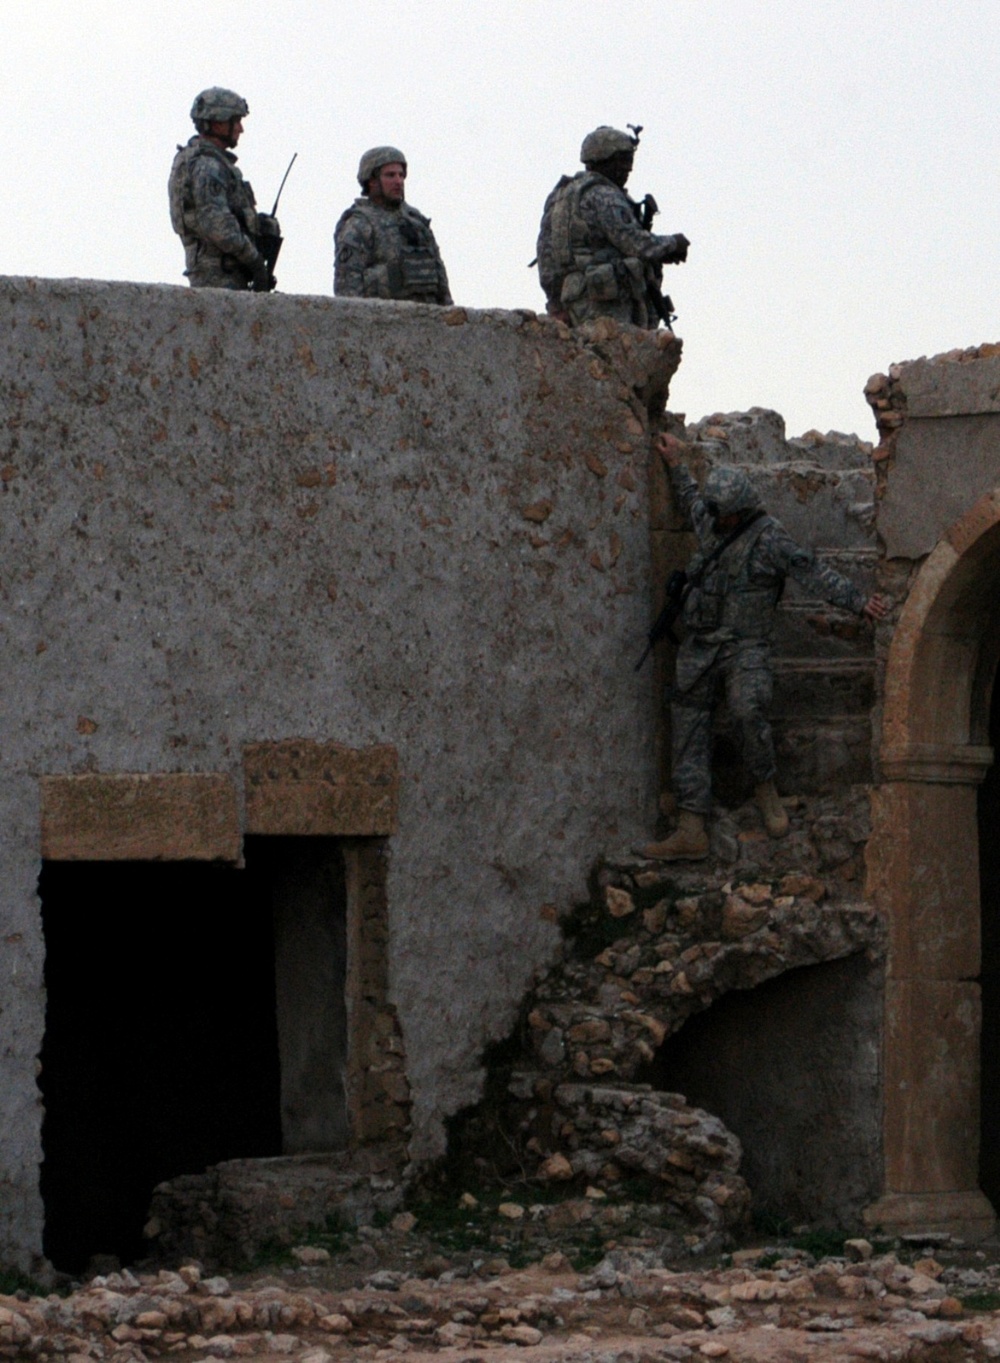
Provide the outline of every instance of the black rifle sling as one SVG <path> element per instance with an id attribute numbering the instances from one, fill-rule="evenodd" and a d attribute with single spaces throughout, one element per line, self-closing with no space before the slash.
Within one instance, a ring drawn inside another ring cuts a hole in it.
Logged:
<path id="1" fill-rule="evenodd" d="M 698 584 L 702 579 L 710 566 L 719 559 L 724 552 L 753 525 L 766 515 L 763 509 L 757 511 L 734 530 L 719 544 L 705 560 L 698 572 L 688 579 L 688 588 Z"/>
<path id="2" fill-rule="evenodd" d="M 647 637 L 647 645 L 634 670 L 638 671 L 657 642 L 668 634 L 677 642 L 672 630 L 673 621 L 677 618 L 692 587 L 698 585 L 707 571 L 729 547 L 767 513 L 761 508 L 744 521 L 720 542 L 704 561 L 696 573 L 687 579 L 674 609 L 674 603 L 668 601 L 655 622 Z"/>

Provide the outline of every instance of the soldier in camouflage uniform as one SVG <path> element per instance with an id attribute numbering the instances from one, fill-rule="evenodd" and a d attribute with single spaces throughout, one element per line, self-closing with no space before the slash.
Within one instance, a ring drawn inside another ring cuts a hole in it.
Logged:
<path id="1" fill-rule="evenodd" d="M 403 300 L 442 304 L 452 304 L 446 271 L 428 218 L 405 202 L 406 159 L 401 151 L 389 145 L 368 150 L 361 158 L 357 177 L 362 193 L 340 218 L 335 230 L 334 295 Z"/>
<path id="2" fill-rule="evenodd" d="M 233 151 L 243 131 L 242 119 L 249 114 L 247 102 L 233 91 L 214 86 L 197 95 L 190 114 L 198 131 L 184 147 L 178 147 L 168 182 L 171 223 L 184 244 L 186 263 L 185 273 L 192 287 L 219 287 L 229 289 L 266 291 L 274 287 L 274 280 L 256 243 L 259 236 L 281 234 L 276 218 L 257 213 L 253 191 L 237 167 Z"/>
<path id="3" fill-rule="evenodd" d="M 665 840 L 636 850 L 644 856 L 665 861 L 704 859 L 710 849 L 705 825 L 711 802 L 711 716 L 718 692 L 724 686 L 729 709 L 740 729 L 744 759 L 755 782 L 755 796 L 769 833 L 778 838 L 788 831 L 788 818 L 775 787 L 776 762 L 768 714 L 772 693 L 771 645 L 777 606 L 787 575 L 812 594 L 873 621 L 885 618 L 890 604 L 877 593 L 868 598 L 844 576 L 816 562 L 815 553 L 796 544 L 779 522 L 764 513 L 747 475 L 741 469 L 722 466 L 710 471 L 702 494 L 681 459 L 686 446 L 672 436 L 662 433 L 653 445 L 665 462 L 678 506 L 694 528 L 699 547 L 686 572 L 694 579 L 683 604 L 684 638 L 677 653 L 675 683 L 671 690 L 672 777 L 680 815 L 677 830 Z M 728 536 L 735 536 L 721 554 L 705 566 L 714 551 Z"/>
<path id="4" fill-rule="evenodd" d="M 689 243 L 683 234 L 657 236 L 639 224 L 637 208 L 624 189 L 632 168 L 637 137 L 604 125 L 591 132 L 583 141 L 580 158 L 587 169 L 571 177 L 563 176 L 545 202 L 537 245 L 537 262 L 548 311 L 573 326 L 602 315 L 653 330 L 660 324 L 663 307 L 660 290 L 663 264 L 685 262 Z"/>

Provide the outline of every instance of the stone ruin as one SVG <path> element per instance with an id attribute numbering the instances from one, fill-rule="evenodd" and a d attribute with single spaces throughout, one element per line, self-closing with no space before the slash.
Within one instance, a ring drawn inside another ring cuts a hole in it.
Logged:
<path id="1" fill-rule="evenodd" d="M 999 1193 L 997 920 L 993 688 L 1000 643 L 992 605 L 1000 560 L 1000 348 L 988 346 L 897 366 L 867 384 L 881 443 L 816 432 L 788 441 L 777 413 L 715 414 L 686 429 L 700 470 L 719 460 L 746 465 L 771 511 L 854 580 L 892 595 L 893 618 L 875 632 L 790 588 L 782 604 L 774 717 L 792 833 L 773 845 L 760 831 L 723 713 L 716 732 L 719 804 L 705 867 L 655 869 L 627 852 L 660 818 L 669 747 L 660 697 L 670 658 L 632 672 L 665 578 L 691 548 L 647 445 L 652 426 L 684 424 L 665 408 L 680 344 L 602 322 L 579 334 L 536 315 L 282 296 L 208 296 L 165 287 L 5 279 L 0 288 L 7 707 L 3 761 L 0 1259 L 29 1269 L 42 1254 L 74 1273 L 94 1254 L 240 1257 L 335 1214 L 362 1221 L 397 1205 L 401 1188 L 448 1156 L 538 1184 L 603 1188 L 632 1179 L 692 1246 L 720 1243 L 755 1212 L 834 1225 L 987 1233 Z"/>

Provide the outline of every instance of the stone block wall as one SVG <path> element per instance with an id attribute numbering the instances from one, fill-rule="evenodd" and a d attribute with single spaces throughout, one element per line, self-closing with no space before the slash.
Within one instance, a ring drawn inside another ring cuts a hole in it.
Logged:
<path id="1" fill-rule="evenodd" d="M 894 366 L 865 385 L 882 440 L 873 455 L 877 476 L 880 587 L 893 598 L 893 615 L 879 631 L 873 831 L 867 854 L 869 896 L 885 917 L 888 929 L 884 1039 L 884 1194 L 868 1212 L 869 1221 L 899 1230 L 932 1226 L 980 1237 L 995 1228 L 995 1206 L 1000 1201 L 997 1049 L 993 1042 L 1000 1019 L 1000 913 L 996 828 L 999 789 L 993 757 L 1000 732 L 995 694 L 1000 641 L 996 609 L 1000 567 L 1000 346 L 990 344 Z"/>
<path id="2" fill-rule="evenodd" d="M 382 836 L 374 793 L 364 829 L 350 821 L 359 806 L 343 784 L 309 791 L 309 773 L 268 804 L 254 753 L 288 743 L 395 749 L 399 762 L 398 820 L 379 850 L 358 851 L 353 870 L 361 897 L 374 893 L 367 858 L 385 858 L 384 915 L 392 1014 L 373 1015 L 351 1064 L 374 1140 L 412 1098 L 412 1156 L 420 1162 L 442 1151 L 445 1117 L 478 1095 L 483 1046 L 508 1031 L 529 982 L 555 949 L 554 917 L 572 901 L 595 853 L 648 832 L 656 793 L 651 682 L 631 672 L 649 618 L 647 432 L 680 356 L 676 342 L 599 327 L 586 341 L 530 313 L 479 313 L 354 300 L 199 293 L 175 288 L 9 279 L 0 281 L 0 475 L 6 549 L 1 585 L 6 689 L 1 791 L 0 902 L 5 947 L 0 984 L 0 1258 L 25 1262 L 42 1244 L 40 1105 L 35 1068 L 44 1028 L 43 945 L 36 889 L 45 838 L 66 851 L 87 824 L 86 807 L 40 815 L 47 778 L 182 778 L 226 793 L 218 838 L 206 822 L 185 831 L 161 802 L 141 822 L 163 815 L 176 834 L 173 855 L 238 857 L 242 835 Z M 119 850 L 144 855 L 126 816 Z M 304 810 L 325 810 L 319 829 L 303 825 Z M 357 1023 L 368 1006 L 362 958 Z M 101 856 L 109 823 L 83 855 Z"/>

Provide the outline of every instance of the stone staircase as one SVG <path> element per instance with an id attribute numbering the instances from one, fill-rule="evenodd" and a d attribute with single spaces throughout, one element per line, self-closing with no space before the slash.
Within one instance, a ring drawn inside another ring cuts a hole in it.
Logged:
<path id="1" fill-rule="evenodd" d="M 772 708 L 781 792 L 807 795 L 830 792 L 871 779 L 871 717 L 875 671 L 873 630 L 855 616 L 808 597 L 790 580 L 780 607 L 775 642 L 775 700 Z M 719 463 L 743 466 L 759 492 L 764 505 L 800 543 L 816 548 L 817 557 L 852 579 L 866 594 L 874 590 L 877 550 L 874 523 L 874 472 L 870 445 L 854 436 L 814 432 L 787 440 L 782 417 L 776 412 L 754 407 L 745 413 L 715 414 L 682 429 L 693 451 L 692 468 L 696 475 Z M 662 470 L 653 468 L 652 533 L 655 581 L 665 582 L 671 570 L 685 566 L 694 539 L 676 517 Z M 749 793 L 724 711 L 720 708 L 717 723 L 718 792 L 724 803 L 736 803 Z M 664 681 L 672 664 L 665 648 L 658 664 Z"/>

